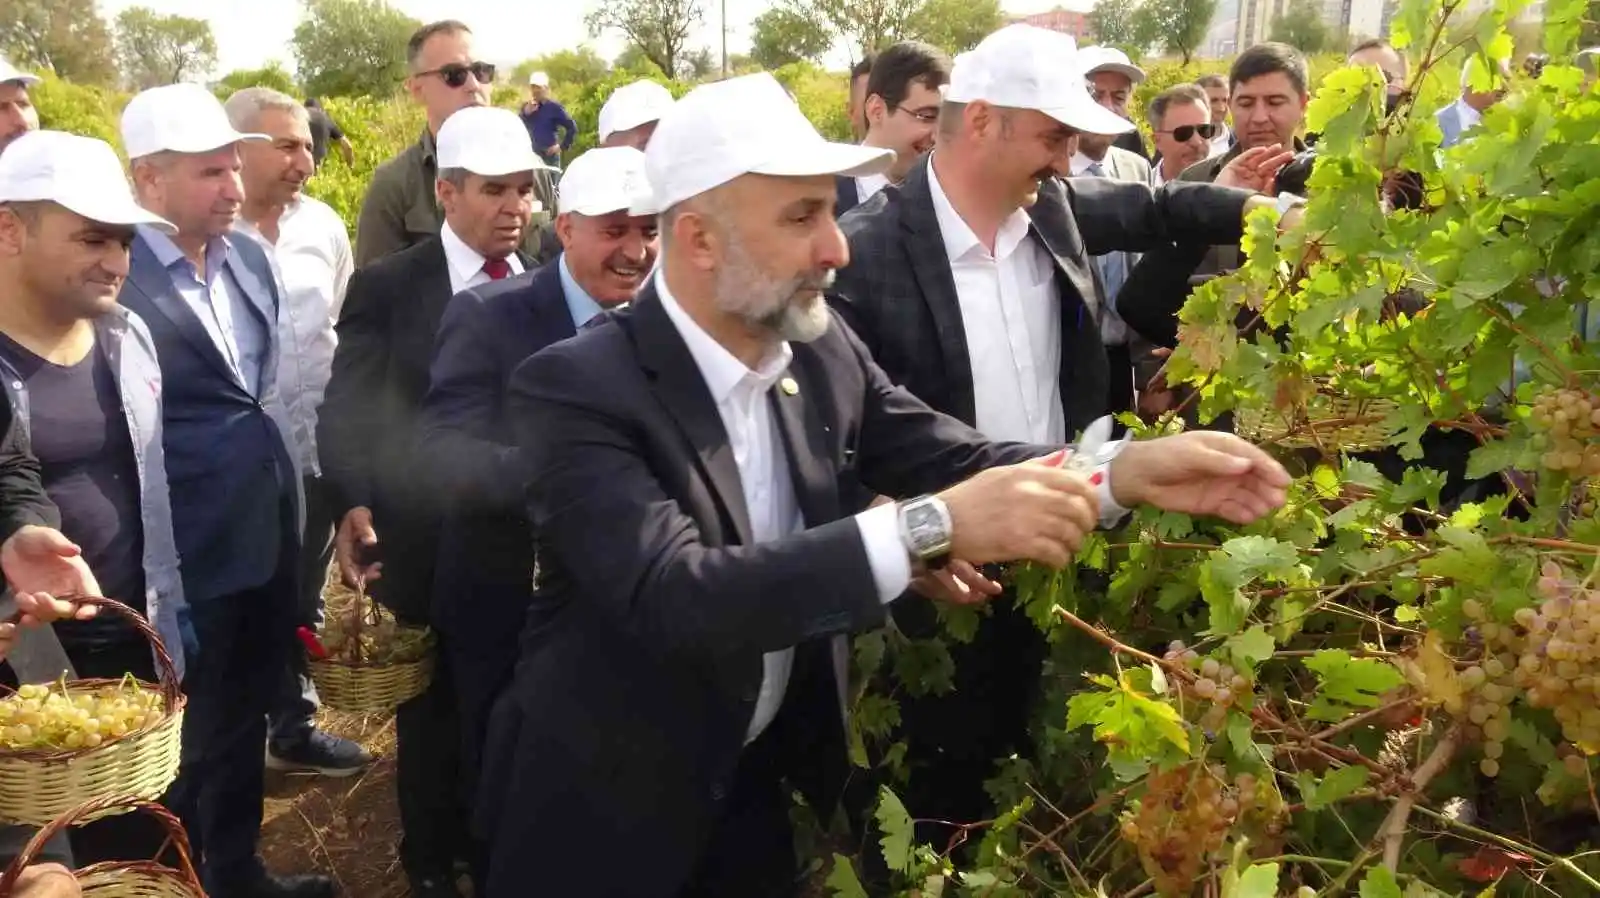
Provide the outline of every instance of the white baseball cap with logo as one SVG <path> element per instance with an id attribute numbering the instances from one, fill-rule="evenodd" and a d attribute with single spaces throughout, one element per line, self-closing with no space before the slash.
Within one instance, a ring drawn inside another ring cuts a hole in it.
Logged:
<path id="1" fill-rule="evenodd" d="M 567 166 L 559 186 L 558 212 L 562 214 L 573 213 L 594 218 L 624 210 L 634 216 L 654 216 L 662 210 L 653 197 L 647 175 L 645 154 L 634 147 L 611 147 L 592 149 L 580 155 Z"/>
<path id="2" fill-rule="evenodd" d="M 623 86 L 615 90 L 603 105 L 598 118 L 599 141 L 603 142 L 614 133 L 625 132 L 649 123 L 658 121 L 675 102 L 667 88 L 655 81 L 641 80 Z"/>
<path id="3" fill-rule="evenodd" d="M 28 133 L 15 140 L 0 158 L 0 202 L 53 202 L 91 221 L 103 224 L 127 226 L 145 224 L 170 235 L 178 230 L 165 220 L 139 206 L 135 200 L 119 159 L 110 145 L 101 140 L 58 131 L 41 130 Z"/>
<path id="4" fill-rule="evenodd" d="M 0 56 L 0 84 L 18 83 L 25 87 L 39 83 L 42 79 L 32 74 L 27 73 L 15 68 L 4 58 Z"/>
<path id="5" fill-rule="evenodd" d="M 450 115 L 440 128 L 436 138 L 436 162 L 439 169 L 462 169 L 481 176 L 496 177 L 517 173 L 551 169 L 533 149 L 528 133 L 517 114 L 509 110 L 490 106 L 474 106 L 461 109 Z"/>
<path id="6" fill-rule="evenodd" d="M 263 141 L 271 139 L 267 134 L 238 132 L 231 124 L 221 101 L 203 86 L 192 83 L 180 83 L 148 89 L 132 97 L 121 115 L 121 132 L 123 145 L 129 159 L 138 159 L 158 152 L 205 153 L 242 141 Z"/>
<path id="7" fill-rule="evenodd" d="M 1113 72 L 1128 77 L 1133 84 L 1142 83 L 1147 77 L 1144 71 L 1132 63 L 1128 56 L 1122 51 L 1113 47 L 1093 46 L 1083 48 L 1078 52 L 1085 77 L 1101 72 Z"/>
<path id="8" fill-rule="evenodd" d="M 1030 25 L 1013 24 L 991 34 L 970 51 L 955 57 L 949 83 L 944 88 L 944 100 L 955 103 L 986 102 L 997 107 L 1036 110 L 1071 128 L 1091 134 L 1114 135 L 1134 130 L 1135 125 L 1094 102 L 1084 83 L 1084 72 L 1074 40 L 1068 35 Z"/>
<path id="9" fill-rule="evenodd" d="M 530 74 L 528 84 L 532 86 L 548 87 L 550 82 L 548 74 L 542 71 L 535 71 Z"/>
<path id="10" fill-rule="evenodd" d="M 820 135 L 778 81 L 764 72 L 701 85 L 678 100 L 662 117 L 645 153 L 650 185 L 663 210 L 748 174 L 788 177 L 839 175 L 858 177 L 884 172 L 893 162 L 894 151 L 829 141 Z"/>

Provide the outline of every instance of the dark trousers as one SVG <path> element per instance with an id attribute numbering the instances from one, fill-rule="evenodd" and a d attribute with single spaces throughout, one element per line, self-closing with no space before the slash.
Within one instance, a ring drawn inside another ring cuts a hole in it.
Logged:
<path id="1" fill-rule="evenodd" d="M 265 719 L 278 694 L 294 640 L 294 570 L 287 557 L 278 576 L 262 587 L 191 603 L 191 614 L 200 646 L 198 656 L 190 659 L 184 686 L 189 702 L 184 724 L 182 762 L 177 780 L 169 791 L 166 803 L 183 821 L 201 868 L 206 891 L 222 894 L 263 874 L 256 850 L 263 815 Z"/>
<path id="2" fill-rule="evenodd" d="M 505 626 L 474 627 L 469 633 L 444 637 L 442 649 L 449 654 L 450 677 L 454 680 L 454 698 L 459 737 L 459 801 L 462 808 L 469 810 L 475 806 L 490 719 L 496 700 L 511 680 L 516 666 L 521 622 L 526 610 L 525 602 L 519 612 L 501 608 Z M 488 845 L 480 839 L 470 838 L 467 856 L 471 865 L 476 894 L 483 894 L 487 884 Z"/>
<path id="3" fill-rule="evenodd" d="M 306 508 L 305 525 L 299 559 L 296 615 L 295 626 L 316 629 L 322 624 L 323 611 L 322 593 L 333 549 L 334 513 L 328 488 L 320 477 L 306 476 L 303 480 Z M 270 716 L 269 737 L 273 747 L 292 747 L 309 736 L 313 729 L 313 716 L 320 705 L 309 673 L 304 646 L 297 639 L 291 646 L 290 664 L 286 665 L 275 704 Z"/>
<path id="4" fill-rule="evenodd" d="M 1106 410 L 1113 414 L 1126 411 L 1133 411 L 1135 407 L 1134 373 L 1130 348 L 1127 344 L 1106 346 L 1110 380 Z"/>
<path id="5" fill-rule="evenodd" d="M 457 857 L 472 857 L 466 806 L 460 786 L 460 728 L 449 653 L 441 645 L 429 689 L 398 707 L 396 714 L 396 784 L 403 836 L 399 851 L 402 866 L 410 877 L 428 879 L 454 879 L 453 867 Z"/>
<path id="6" fill-rule="evenodd" d="M 789 811 L 791 803 L 784 785 L 784 727 L 780 722 L 788 710 L 786 706 L 775 720 L 742 754 L 732 787 L 725 802 L 725 810 L 685 889 L 680 894 L 680 898 L 788 898 L 799 894 L 794 836 Z"/>

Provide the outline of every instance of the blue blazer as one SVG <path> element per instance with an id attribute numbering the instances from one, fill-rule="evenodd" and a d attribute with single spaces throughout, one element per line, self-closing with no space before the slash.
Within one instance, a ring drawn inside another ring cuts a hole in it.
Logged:
<path id="1" fill-rule="evenodd" d="M 432 485 L 445 500 L 446 513 L 435 575 L 434 619 L 446 633 L 468 625 L 497 627 L 496 617 L 514 633 L 519 630 L 531 589 L 533 553 L 532 532 L 525 518 L 524 473 L 506 410 L 509 379 L 519 364 L 535 352 L 576 334 L 556 261 L 514 277 L 466 290 L 452 297 L 442 318 L 430 371 L 430 386 L 421 411 L 420 468 L 436 477 Z"/>
<path id="2" fill-rule="evenodd" d="M 276 394 L 278 296 L 270 265 L 263 251 L 251 240 L 233 237 L 222 275 L 244 298 L 269 340 L 259 378 L 261 396 L 254 396 L 240 383 L 201 322 L 175 289 L 170 276 L 141 235 L 132 244 L 129 273 L 118 302 L 142 317 L 154 341 L 163 385 L 164 449 L 173 523 L 186 599 L 193 604 L 263 586 L 279 571 L 284 552 L 298 552 L 299 485 L 295 459 L 286 444 L 281 405 Z"/>

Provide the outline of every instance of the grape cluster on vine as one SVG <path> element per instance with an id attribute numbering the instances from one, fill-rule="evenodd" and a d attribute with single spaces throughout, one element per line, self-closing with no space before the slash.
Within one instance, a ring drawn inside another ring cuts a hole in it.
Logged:
<path id="1" fill-rule="evenodd" d="M 1207 732 L 1214 733 L 1224 725 L 1228 711 L 1250 688 L 1249 681 L 1231 667 L 1213 658 L 1202 657 L 1179 640 L 1174 640 L 1162 658 L 1168 662 L 1184 665 L 1198 674 L 1196 680 L 1186 687 L 1188 694 L 1208 703 L 1200 721 Z"/>
<path id="2" fill-rule="evenodd" d="M 1221 766 L 1192 762 L 1170 770 L 1153 773 L 1146 779 L 1144 794 L 1122 821 L 1119 833 L 1135 850 L 1158 895 L 1168 898 L 1190 894 L 1196 881 L 1208 867 L 1208 859 L 1223 847 L 1230 829 L 1247 813 L 1265 810 L 1269 804 L 1261 790 L 1270 788 L 1248 773 L 1241 773 L 1230 782 Z"/>
<path id="3" fill-rule="evenodd" d="M 1540 460 L 1541 466 L 1553 472 L 1564 472 L 1573 476 L 1600 477 L 1600 412 L 1600 398 L 1584 390 L 1565 388 L 1545 391 L 1535 399 L 1532 408 L 1532 422 L 1544 432 L 1534 434 L 1534 445 L 1543 450 Z"/>
<path id="4" fill-rule="evenodd" d="M 164 697 L 129 677 L 116 684 L 103 686 L 91 691 L 71 691 L 60 685 L 54 687 L 38 684 L 22 685 L 15 693 L 0 700 L 0 750 L 75 749 L 94 748 L 107 741 L 154 727 L 164 719 Z"/>

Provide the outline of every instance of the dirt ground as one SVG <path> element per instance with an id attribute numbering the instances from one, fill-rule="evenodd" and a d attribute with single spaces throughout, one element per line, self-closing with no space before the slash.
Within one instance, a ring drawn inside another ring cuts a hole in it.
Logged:
<path id="1" fill-rule="evenodd" d="M 323 714 L 318 723 L 326 730 L 359 741 L 377 757 L 376 763 L 361 775 L 342 779 L 268 772 L 266 805 L 260 847 L 268 867 L 275 872 L 324 872 L 336 878 L 344 898 L 402 898 L 410 893 L 396 855 L 400 827 L 394 789 L 394 731 L 392 717 Z M 463 894 L 468 894 L 466 880 L 462 880 Z"/>

